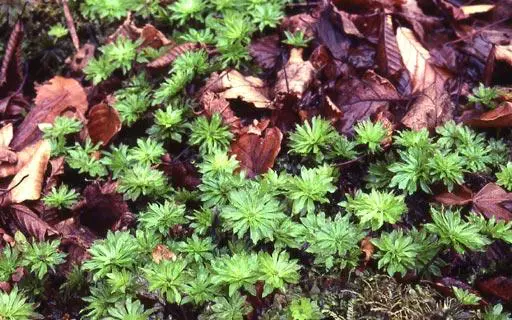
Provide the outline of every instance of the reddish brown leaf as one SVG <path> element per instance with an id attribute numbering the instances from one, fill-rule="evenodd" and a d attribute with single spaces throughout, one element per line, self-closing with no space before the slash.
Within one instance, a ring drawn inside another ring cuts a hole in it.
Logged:
<path id="1" fill-rule="evenodd" d="M 403 68 L 401 56 L 393 29 L 392 19 L 391 15 L 383 15 L 380 30 L 380 34 L 377 53 L 377 61 L 380 71 L 386 75 L 392 77 L 396 75 Z"/>
<path id="2" fill-rule="evenodd" d="M 425 27 L 429 29 L 433 27 L 435 24 L 440 22 L 440 19 L 434 18 L 436 17 L 427 16 L 419 6 L 417 0 L 403 0 L 397 1 L 400 5 L 404 17 L 411 25 L 414 31 L 418 37 L 422 40 L 425 38 Z"/>
<path id="3" fill-rule="evenodd" d="M 344 11 L 340 10 L 338 10 L 333 4 L 332 6 L 334 11 L 338 16 L 340 20 L 343 27 L 343 30 L 346 34 L 354 36 L 360 38 L 364 39 L 365 38 L 363 34 L 361 33 L 352 20 L 352 15 Z"/>
<path id="4" fill-rule="evenodd" d="M 289 60 L 282 70 L 279 71 L 277 75 L 277 80 L 274 89 L 274 94 L 278 97 L 280 96 L 291 95 L 301 100 L 303 94 L 308 88 L 314 78 L 314 68 L 310 61 L 304 61 L 302 57 L 303 53 L 303 49 L 293 48 L 290 52 L 290 56 Z"/>
<path id="5" fill-rule="evenodd" d="M 512 126 L 512 102 L 505 102 L 500 105 L 496 108 L 482 114 L 476 118 L 465 121 L 466 124 L 477 128 L 504 128 Z"/>
<path id="6" fill-rule="evenodd" d="M 266 129 L 264 136 L 262 137 L 252 134 L 246 134 L 239 137 L 231 146 L 231 152 L 235 154 L 240 163 L 241 168 L 246 171 L 249 177 L 253 177 L 266 172 L 273 167 L 276 158 L 281 148 L 281 143 L 283 136 L 281 132 L 277 127 Z"/>
<path id="7" fill-rule="evenodd" d="M 13 83 L 8 83 L 11 90 L 17 89 L 23 78 L 23 68 L 21 59 L 22 53 L 22 43 L 24 32 L 24 26 L 20 18 L 15 25 L 13 30 L 10 35 L 0 69 L 0 88 L 4 86 L 8 81 Z M 14 76 L 14 79 L 10 78 Z"/>
<path id="8" fill-rule="evenodd" d="M 152 257 L 154 262 L 158 265 L 161 261 L 166 260 L 176 261 L 177 257 L 173 252 L 169 250 L 169 248 L 162 244 L 158 244 L 154 249 L 152 253 Z"/>
<path id="9" fill-rule="evenodd" d="M 150 24 L 146 24 L 140 32 L 140 39 L 142 39 L 142 42 L 139 48 L 152 47 L 150 48 L 158 49 L 164 46 L 170 46 L 173 42 L 167 39 L 163 33 Z"/>
<path id="10" fill-rule="evenodd" d="M 47 238 L 55 236 L 59 234 L 58 231 L 42 220 L 31 210 L 25 206 L 21 205 L 12 205 L 10 208 L 10 212 L 16 224 L 21 230 L 24 233 L 40 241 L 46 240 Z"/>
<path id="11" fill-rule="evenodd" d="M 448 206 L 457 205 L 461 206 L 466 205 L 472 203 L 473 199 L 473 193 L 470 189 L 463 185 L 461 186 L 457 186 L 453 192 L 447 192 L 439 194 L 434 197 L 435 200 L 440 203 Z"/>
<path id="12" fill-rule="evenodd" d="M 242 127 L 240 119 L 234 113 L 230 106 L 230 103 L 225 99 L 214 93 L 215 92 L 207 91 L 203 93 L 200 99 L 200 102 L 204 109 L 207 115 L 211 117 L 215 113 L 219 113 L 222 117 L 224 123 L 229 127 L 231 132 L 238 134 Z"/>
<path id="13" fill-rule="evenodd" d="M 110 140 L 120 131 L 121 127 L 121 120 L 118 111 L 107 104 L 102 103 L 92 107 L 89 112 L 88 117 L 87 129 L 92 142 L 97 143 L 101 142 L 103 145 L 107 145 Z"/>
<path id="14" fill-rule="evenodd" d="M 494 183 L 489 183 L 480 190 L 475 196 L 473 200 L 473 205 L 475 210 L 480 212 L 488 218 L 494 217 L 495 219 L 499 220 L 512 221 L 512 213 L 501 205 L 505 202 L 512 201 L 512 193 L 509 193 Z"/>
<path id="15" fill-rule="evenodd" d="M 309 60 L 314 68 L 318 71 L 321 71 L 328 79 L 332 80 L 336 79 L 339 75 L 339 71 L 337 67 L 336 62 L 333 58 L 328 48 L 322 44 L 315 48 L 315 49 L 311 55 Z"/>
<path id="16" fill-rule="evenodd" d="M 258 65 L 265 69 L 272 69 L 277 65 L 278 59 L 282 53 L 282 50 L 280 46 L 280 42 L 279 35 L 275 34 L 263 37 L 252 41 L 249 47 L 249 53 L 255 60 Z"/>
<path id="17" fill-rule="evenodd" d="M 480 291 L 485 294 L 491 295 L 507 302 L 512 302 L 512 279 L 502 276 L 498 276 L 498 277 L 477 281 L 476 285 Z"/>
<path id="18" fill-rule="evenodd" d="M 47 83 L 36 88 L 37 94 L 35 101 L 35 105 L 29 112 L 20 126 L 11 144 L 12 149 L 18 150 L 37 140 L 42 135 L 37 126 L 41 123 L 52 123 L 55 118 L 67 111 L 71 111 L 83 115 L 86 113 L 88 105 L 86 93 L 78 81 L 73 79 L 56 76 Z"/>
<path id="19" fill-rule="evenodd" d="M 93 44 L 87 43 L 77 51 L 73 56 L 66 59 L 66 63 L 70 65 L 71 70 L 74 72 L 81 72 L 87 65 L 90 59 L 94 57 L 94 53 L 96 48 Z"/>
<path id="20" fill-rule="evenodd" d="M 371 259 L 375 251 L 375 247 L 372 243 L 371 241 L 371 237 L 365 237 L 362 241 L 360 246 L 361 250 L 364 254 L 364 264 L 366 265 Z"/>
<path id="21" fill-rule="evenodd" d="M 80 47 L 79 41 L 74 22 L 73 17 L 69 8 L 68 1 L 69 0 L 61 0 L 63 7 L 63 9 L 66 20 L 67 27 L 70 33 L 72 40 L 74 46 L 77 51 L 81 48 Z"/>
<path id="22" fill-rule="evenodd" d="M 160 57 L 148 63 L 146 67 L 153 68 L 162 68 L 168 66 L 174 62 L 178 57 L 186 52 L 199 50 L 202 46 L 197 43 L 187 42 L 189 43 L 184 43 L 176 46 L 169 49 L 167 53 Z"/>
<path id="23" fill-rule="evenodd" d="M 179 188 L 184 188 L 188 190 L 193 190 L 202 182 L 196 168 L 190 163 L 179 160 L 172 159 L 168 156 L 164 156 L 164 160 L 160 167 L 170 178 L 174 187 Z"/>
<path id="24" fill-rule="evenodd" d="M 332 6 L 327 6 L 321 13 L 316 25 L 316 35 L 321 44 L 327 46 L 334 57 L 341 60 L 346 59 L 348 56 L 351 42 L 348 36 L 343 32 L 338 19 L 333 11 Z"/>
<path id="25" fill-rule="evenodd" d="M 302 13 L 296 15 L 288 16 L 284 18 L 281 24 L 281 28 L 290 32 L 293 33 L 300 31 L 304 33 L 305 37 L 310 38 L 314 36 L 314 31 L 317 20 L 314 13 L 310 14 L 311 13 Z"/>
<path id="26" fill-rule="evenodd" d="M 435 0 L 435 2 L 441 10 L 443 10 L 449 14 L 456 20 L 461 20 L 466 19 L 469 17 L 460 7 L 456 6 L 448 1 L 446 0 Z"/>

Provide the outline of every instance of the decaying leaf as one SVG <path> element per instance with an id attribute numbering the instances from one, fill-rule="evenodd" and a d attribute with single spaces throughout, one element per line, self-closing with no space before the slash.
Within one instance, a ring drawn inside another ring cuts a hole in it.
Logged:
<path id="1" fill-rule="evenodd" d="M 189 162 L 183 161 L 179 159 L 172 159 L 167 155 L 163 157 L 163 162 L 159 167 L 168 175 L 172 182 L 172 185 L 177 188 L 184 188 L 188 190 L 194 190 L 201 182 L 199 174 L 196 168 Z"/>
<path id="2" fill-rule="evenodd" d="M 271 69 L 275 67 L 282 52 L 280 45 L 280 40 L 278 34 L 274 34 L 272 35 L 263 37 L 256 40 L 252 41 L 249 47 L 250 55 L 254 58 L 258 65 L 265 69 Z"/>
<path id="3" fill-rule="evenodd" d="M 405 19 L 410 23 L 414 31 L 418 37 L 422 40 L 425 38 L 425 27 L 429 28 L 438 22 L 440 20 L 431 16 L 427 16 L 419 6 L 417 0 L 402 0 L 400 1 L 395 1 L 400 4 L 401 10 Z"/>
<path id="4" fill-rule="evenodd" d="M 229 100 L 232 99 L 239 99 L 245 102 L 253 105 L 257 108 L 273 108 L 268 97 L 268 89 L 263 81 L 259 78 L 251 76 L 245 76 L 235 70 L 227 70 L 221 73 L 213 73 L 210 77 L 205 86 L 205 90 L 217 93 L 219 97 Z"/>
<path id="5" fill-rule="evenodd" d="M 467 125 L 478 128 L 504 128 L 512 126 L 512 102 L 504 102 L 494 109 L 484 113 L 475 118 L 470 119 L 465 121 Z"/>
<path id="6" fill-rule="evenodd" d="M 284 18 L 281 24 L 281 28 L 290 32 L 293 33 L 300 31 L 304 33 L 305 37 L 310 38 L 314 36 L 314 30 L 317 19 L 314 14 L 306 13 L 302 13 L 296 15 L 288 16 Z"/>
<path id="7" fill-rule="evenodd" d="M 94 53 L 96 48 L 93 44 L 87 43 L 81 47 L 73 56 L 66 59 L 66 62 L 70 67 L 73 72 L 81 72 L 87 65 L 90 59 L 94 57 Z"/>
<path id="8" fill-rule="evenodd" d="M 160 68 L 168 66 L 174 62 L 178 57 L 186 52 L 199 50 L 202 46 L 198 43 L 187 42 L 189 43 L 184 43 L 173 47 L 168 50 L 164 55 L 148 63 L 146 67 L 153 68 Z"/>
<path id="9" fill-rule="evenodd" d="M 363 260 L 365 265 L 370 261 L 375 251 L 375 247 L 372 243 L 371 241 L 371 237 L 365 237 L 361 242 L 360 249 L 361 247 L 361 250 L 364 254 L 364 260 Z"/>
<path id="10" fill-rule="evenodd" d="M 157 29 L 151 24 L 147 24 L 142 28 L 137 27 L 132 17 L 131 13 L 128 13 L 127 17 L 123 23 L 118 28 L 113 34 L 108 37 L 108 44 L 116 41 L 118 37 L 124 37 L 130 39 L 134 41 L 141 40 L 141 44 L 139 48 L 151 47 L 157 49 L 163 46 L 168 46 L 173 44 L 173 42 L 167 39 L 164 34 Z"/>
<path id="11" fill-rule="evenodd" d="M 496 47 L 495 56 L 496 60 L 505 62 L 512 66 L 512 44 L 508 44 L 510 45 L 497 45 Z"/>
<path id="12" fill-rule="evenodd" d="M 509 193 L 496 184 L 494 183 L 490 183 L 485 186 L 474 196 L 473 201 L 473 208 L 484 215 L 488 218 L 494 217 L 495 219 L 499 220 L 512 221 L 512 213 L 501 205 L 505 202 L 509 202 L 512 201 L 512 193 Z"/>
<path id="13" fill-rule="evenodd" d="M 121 120 L 118 112 L 115 108 L 103 103 L 93 106 L 90 110 L 88 116 L 87 130 L 92 141 L 92 142 L 97 143 L 101 142 L 103 145 L 107 145 L 110 140 L 120 131 L 121 127 Z"/>
<path id="14" fill-rule="evenodd" d="M 0 89 L 8 82 L 10 91 L 17 89 L 23 78 L 23 68 L 21 59 L 22 55 L 22 42 L 24 34 L 24 26 L 20 18 L 16 23 L 9 37 L 0 69 Z"/>
<path id="15" fill-rule="evenodd" d="M 342 10 L 338 10 L 336 6 L 332 5 L 331 5 L 334 11 L 338 16 L 341 21 L 342 27 L 343 25 L 343 30 L 346 34 L 354 36 L 360 38 L 365 38 L 363 34 L 361 33 L 352 20 L 351 16 L 352 15 Z"/>
<path id="16" fill-rule="evenodd" d="M 380 34 L 377 53 L 377 60 L 380 71 L 386 75 L 392 77 L 396 75 L 402 68 L 402 61 L 396 38 L 393 29 L 392 19 L 391 15 L 383 15 L 380 30 Z"/>
<path id="17" fill-rule="evenodd" d="M 45 84 L 37 87 L 37 95 L 35 99 L 35 106 L 31 109 L 18 129 L 11 145 L 13 149 L 18 150 L 37 140 L 42 135 L 38 128 L 38 124 L 43 123 L 52 123 L 57 116 L 61 115 L 66 111 L 77 113 L 83 117 L 86 112 L 88 107 L 87 96 L 79 82 L 73 79 L 56 76 Z"/>
<path id="18" fill-rule="evenodd" d="M 10 142 L 13 137 L 13 128 L 12 123 L 10 123 L 0 128 L 0 163 L 5 162 L 10 163 L 8 164 L 13 164 L 17 162 L 17 157 L 16 153 L 12 151 L 9 147 Z"/>
<path id="19" fill-rule="evenodd" d="M 50 237 L 56 236 L 60 233 L 54 228 L 37 216 L 38 215 L 27 207 L 22 205 L 11 205 L 10 208 L 10 212 L 16 224 L 21 230 L 24 233 L 40 241 L 44 241 Z"/>
<path id="20" fill-rule="evenodd" d="M 242 125 L 239 117 L 237 117 L 231 108 L 229 101 L 222 97 L 210 91 L 205 91 L 200 99 L 200 102 L 208 116 L 211 116 L 215 113 L 219 113 L 222 117 L 224 124 L 228 126 L 233 133 L 237 134 L 240 132 Z"/>
<path id="21" fill-rule="evenodd" d="M 158 244 L 154 249 L 152 253 L 152 257 L 154 262 L 158 265 L 161 261 L 166 260 L 176 261 L 177 257 L 168 247 L 162 244 Z"/>
<path id="22" fill-rule="evenodd" d="M 403 124 L 412 129 L 417 130 L 424 128 L 432 129 L 446 121 L 452 118 L 453 107 L 448 93 L 444 87 L 446 82 L 450 76 L 446 71 L 435 66 L 429 61 L 430 57 L 430 53 L 426 50 L 416 38 L 412 30 L 402 27 L 397 29 L 396 39 L 402 58 L 403 62 L 411 77 L 413 92 L 419 95 L 410 109 L 402 120 Z"/>
<path id="23" fill-rule="evenodd" d="M 22 150 L 16 153 L 17 162 L 13 163 L 6 163 L 0 164 L 0 178 L 2 178 L 14 175 L 20 171 L 31 159 L 34 155 L 39 147 L 41 142 L 35 144 L 27 146 Z"/>
<path id="24" fill-rule="evenodd" d="M 314 78 L 314 68 L 310 61 L 304 61 L 302 57 L 303 53 L 303 48 L 293 48 L 290 52 L 290 57 L 287 63 L 282 70 L 279 71 L 277 75 L 277 81 L 274 88 L 275 96 L 288 95 L 292 95 L 300 99 L 311 83 Z"/>
<path id="25" fill-rule="evenodd" d="M 445 192 L 437 195 L 433 198 L 441 204 L 449 206 L 458 205 L 460 206 L 465 205 L 472 203 L 473 199 L 473 193 L 467 186 L 461 185 L 463 186 L 457 186 L 453 192 Z"/>
<path id="26" fill-rule="evenodd" d="M 476 282 L 477 287 L 482 293 L 496 297 L 505 301 L 506 302 L 512 302 L 512 279 L 504 276 L 499 276 L 484 280 L 480 280 Z"/>
<path id="27" fill-rule="evenodd" d="M 253 177 L 266 172 L 273 167 L 276 158 L 281 148 L 281 144 L 283 136 L 281 132 L 277 127 L 266 129 L 264 134 L 262 137 L 252 134 L 245 134 L 239 137 L 231 146 L 231 152 L 236 155 L 242 169 L 246 171 L 249 177 Z"/>

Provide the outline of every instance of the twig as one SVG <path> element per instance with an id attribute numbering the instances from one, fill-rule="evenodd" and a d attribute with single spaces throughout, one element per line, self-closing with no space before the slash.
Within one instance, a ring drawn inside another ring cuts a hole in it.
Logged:
<path id="1" fill-rule="evenodd" d="M 79 52 L 80 46 L 79 41 L 75 27 L 73 18 L 68 5 L 68 0 L 61 0 L 63 6 L 64 14 L 66 19 L 66 23 L 72 39 L 73 44 L 77 52 L 78 50 Z"/>

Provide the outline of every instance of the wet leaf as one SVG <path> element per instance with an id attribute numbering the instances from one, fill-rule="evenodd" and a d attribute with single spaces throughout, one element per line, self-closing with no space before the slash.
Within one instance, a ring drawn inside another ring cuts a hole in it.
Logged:
<path id="1" fill-rule="evenodd" d="M 303 94 L 308 88 L 314 78 L 314 68 L 310 61 L 304 61 L 302 57 L 304 49 L 294 48 L 290 51 L 290 57 L 287 63 L 282 70 L 279 71 L 277 75 L 277 80 L 274 89 L 274 93 L 277 97 L 285 95 L 291 95 L 301 100 Z"/>
<path id="2" fill-rule="evenodd" d="M 469 204 L 473 202 L 473 193 L 467 186 L 461 185 L 463 186 L 457 186 L 453 192 L 445 192 L 434 196 L 435 200 L 440 203 L 448 206 L 457 205 L 461 206 Z"/>
<path id="3" fill-rule="evenodd" d="M 250 43 L 249 50 L 250 54 L 255 60 L 258 65 L 265 69 L 273 69 L 277 65 L 279 57 L 281 56 L 283 50 L 281 49 L 279 36 L 277 33 L 272 35 L 263 37 L 255 40 Z"/>
<path id="4" fill-rule="evenodd" d="M 166 260 L 176 261 L 177 257 L 172 251 L 170 251 L 168 247 L 162 244 L 158 244 L 154 249 L 152 253 L 152 257 L 153 261 L 158 265 L 161 261 Z"/>
<path id="5" fill-rule="evenodd" d="M 24 28 L 21 19 L 16 22 L 16 23 L 9 37 L 0 69 L 0 89 L 6 84 L 9 86 L 8 89 L 12 91 L 16 90 L 21 83 L 23 78 L 22 53 L 22 42 L 24 34 Z"/>
<path id="6" fill-rule="evenodd" d="M 476 284 L 478 288 L 482 293 L 496 297 L 505 301 L 506 302 L 512 302 L 512 279 L 504 276 L 498 276 L 490 279 L 477 281 Z"/>
<path id="7" fill-rule="evenodd" d="M 231 146 L 231 152 L 235 154 L 240 163 L 241 168 L 246 171 L 249 177 L 253 177 L 266 172 L 273 167 L 275 160 L 281 149 L 281 144 L 283 136 L 280 130 L 274 127 L 266 129 L 264 134 L 262 137 L 252 134 L 245 134 L 239 137 Z"/>
<path id="8" fill-rule="evenodd" d="M 36 213 L 35 213 L 27 207 L 22 205 L 11 205 L 10 208 L 10 212 L 16 225 L 20 228 L 23 233 L 35 238 L 40 241 L 44 241 L 50 237 L 56 236 L 60 233 L 44 221 L 39 218 Z"/>
<path id="9" fill-rule="evenodd" d="M 13 149 L 18 150 L 37 140 L 42 135 L 37 126 L 40 123 L 52 123 L 57 116 L 61 115 L 66 111 L 77 113 L 83 116 L 86 112 L 88 107 L 87 97 L 85 92 L 79 82 L 73 79 L 56 76 L 43 85 L 36 88 L 37 94 L 35 101 L 35 106 L 31 109 L 18 129 L 11 145 Z"/>
<path id="10" fill-rule="evenodd" d="M 378 41 L 377 60 L 378 65 L 380 71 L 386 75 L 393 77 L 403 68 L 401 55 L 398 46 L 394 32 L 393 27 L 392 19 L 391 15 L 383 15 L 381 24 L 379 42 Z"/>
<path id="11" fill-rule="evenodd" d="M 412 129 L 417 130 L 424 128 L 432 129 L 446 121 L 452 119 L 453 106 L 447 91 L 445 90 L 444 85 L 451 75 L 444 70 L 435 66 L 429 61 L 430 57 L 430 53 L 426 50 L 416 38 L 411 30 L 400 26 L 397 30 L 396 40 L 402 57 L 403 62 L 411 77 L 413 92 L 419 95 L 410 109 L 402 120 L 403 124 Z"/>
<path id="12" fill-rule="evenodd" d="M 505 202 L 509 202 L 512 201 L 512 193 L 509 193 L 494 183 L 490 183 L 485 186 L 477 193 L 473 199 L 473 208 L 484 215 L 488 218 L 494 217 L 497 221 L 498 220 L 512 221 L 512 213 L 503 206 L 501 205 Z"/>
<path id="13" fill-rule="evenodd" d="M 501 104 L 496 108 L 480 115 L 479 116 L 465 121 L 467 125 L 478 128 L 506 128 L 512 126 L 512 102 L 506 102 Z"/>
<path id="14" fill-rule="evenodd" d="M 115 108 L 103 103 L 93 106 L 90 110 L 88 116 L 87 130 L 91 139 L 93 143 L 97 143 L 101 142 L 103 145 L 107 145 L 112 138 L 121 130 L 121 120 L 118 112 Z"/>
<path id="15" fill-rule="evenodd" d="M 348 55 L 351 42 L 347 35 L 342 32 L 342 27 L 336 24 L 333 20 L 336 21 L 336 16 L 331 6 L 327 6 L 321 13 L 319 18 L 316 24 L 316 33 L 317 37 L 321 44 L 323 44 L 328 47 L 333 56 L 337 59 L 345 59 Z"/>

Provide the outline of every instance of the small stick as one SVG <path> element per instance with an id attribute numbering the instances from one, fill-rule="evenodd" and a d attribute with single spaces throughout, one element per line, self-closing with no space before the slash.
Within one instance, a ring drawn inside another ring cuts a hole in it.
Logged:
<path id="1" fill-rule="evenodd" d="M 74 47 L 75 47 L 76 51 L 79 51 L 80 47 L 79 41 L 75 27 L 73 18 L 68 5 L 68 0 L 61 0 L 62 2 L 64 12 L 66 20 L 66 23 L 70 33 Z"/>

